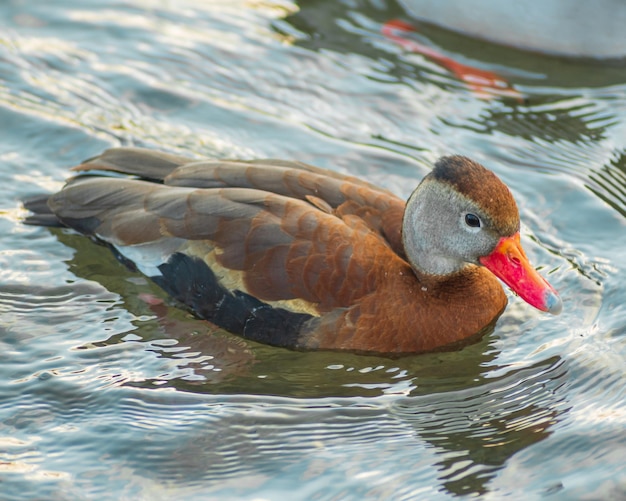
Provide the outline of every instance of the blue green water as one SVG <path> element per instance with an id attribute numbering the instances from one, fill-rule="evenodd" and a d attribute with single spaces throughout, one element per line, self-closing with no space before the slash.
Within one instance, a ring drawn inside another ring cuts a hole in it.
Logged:
<path id="1" fill-rule="evenodd" d="M 178 2 L 144 0 L 20 2 L 0 3 L 0 319 L 0 500 L 179 499 L 448 499 L 481 495 L 486 499 L 618 499 L 626 497 L 626 394 L 624 387 L 626 348 L 626 71 L 623 66 L 580 63 L 504 49 L 425 26 L 412 36 L 466 65 L 499 74 L 519 97 L 480 96 L 446 68 L 380 34 L 387 20 L 406 16 L 395 1 L 186 0 Z M 406 197 L 440 154 L 468 154 L 494 171 L 511 187 L 521 209 L 523 243 L 532 262 L 539 266 L 564 299 L 564 311 L 558 318 L 542 314 L 511 295 L 509 306 L 491 334 L 458 352 L 390 359 L 339 353 L 298 353 L 242 341 L 169 305 L 149 306 L 141 295 L 164 297 L 156 287 L 117 262 L 106 249 L 68 231 L 23 226 L 20 200 L 29 195 L 60 188 L 72 165 L 113 145 L 137 145 L 195 156 L 293 159 L 360 176 Z"/>

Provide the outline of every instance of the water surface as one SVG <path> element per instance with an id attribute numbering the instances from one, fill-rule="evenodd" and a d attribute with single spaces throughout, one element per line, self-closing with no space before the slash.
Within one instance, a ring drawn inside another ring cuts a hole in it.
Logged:
<path id="1" fill-rule="evenodd" d="M 624 384 L 626 345 L 626 71 L 623 66 L 583 63 L 523 53 L 422 26 L 403 43 L 385 35 L 384 24 L 395 18 L 411 21 L 395 1 L 152 1 L 148 0 L 15 2 L 0 5 L 0 168 L 3 175 L 0 232 L 0 486 L 3 499 L 441 499 L 481 494 L 486 499 L 617 499 L 626 496 L 626 406 Z M 149 305 L 146 294 L 166 299 L 153 284 L 119 264 L 106 249 L 68 231 L 23 226 L 20 202 L 26 195 L 60 188 L 70 166 L 115 145 L 136 145 L 201 157 L 291 158 L 363 177 L 406 197 L 440 154 L 466 153 L 495 171 L 510 186 L 520 206 L 524 244 L 531 259 L 561 293 L 565 309 L 558 318 L 541 314 L 514 297 L 491 333 L 460 351 L 392 359 L 340 353 L 298 353 L 244 341 L 192 317 L 169 303 Z M 414 42 L 427 45 L 468 68 L 496 75 L 502 85 L 478 89 L 439 60 L 412 50 Z"/>

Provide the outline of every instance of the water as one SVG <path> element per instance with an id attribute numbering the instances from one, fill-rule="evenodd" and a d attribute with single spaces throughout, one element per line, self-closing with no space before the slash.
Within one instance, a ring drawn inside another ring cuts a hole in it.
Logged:
<path id="1" fill-rule="evenodd" d="M 626 72 L 625 67 L 578 63 L 505 49 L 423 26 L 403 44 L 382 34 L 384 22 L 406 15 L 394 1 L 204 1 L 160 2 L 151 0 L 15 2 L 0 4 L 0 154 L 2 175 L 0 216 L 0 499 L 444 499 L 481 494 L 484 499 L 619 499 L 626 496 L 626 404 L 624 386 L 626 346 Z M 560 317 L 544 316 L 515 297 L 491 334 L 460 351 L 394 359 L 338 353 L 298 353 L 242 341 L 170 306 L 148 304 L 142 297 L 163 294 L 141 276 L 128 271 L 104 248 L 70 232 L 23 226 L 20 200 L 30 194 L 59 189 L 71 166 L 111 145 L 138 145 L 196 156 L 295 159 L 363 177 L 406 197 L 438 155 L 463 152 L 493 169 L 512 188 L 521 210 L 524 247 L 561 294 L 565 308 Z M 412 52 L 412 43 L 425 43 L 465 66 L 496 74 L 504 86 L 484 89 L 469 86 L 440 61 Z"/>

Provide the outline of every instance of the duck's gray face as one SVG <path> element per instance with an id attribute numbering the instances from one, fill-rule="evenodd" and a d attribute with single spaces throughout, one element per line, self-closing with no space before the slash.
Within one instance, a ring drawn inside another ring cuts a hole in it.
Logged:
<path id="1" fill-rule="evenodd" d="M 443 275 L 458 271 L 468 264 L 480 265 L 479 258 L 492 252 L 501 237 L 500 233 L 486 213 L 476 203 L 447 184 L 427 178 L 412 195 L 407 204 L 407 212 L 405 216 L 404 235 L 406 251 L 410 254 L 409 249 L 419 249 L 421 255 L 415 264 L 418 269 L 430 274 Z M 409 213 L 413 215 L 409 221 Z"/>
<path id="2" fill-rule="evenodd" d="M 540 310 L 559 313 L 561 309 L 561 301 L 554 289 L 537 272 L 530 264 L 520 244 L 519 231 L 519 216 L 516 204 L 509 190 L 491 171 L 464 157 L 443 157 L 411 196 L 407 204 L 403 225 L 403 240 L 406 254 L 412 266 L 419 272 L 432 275 L 443 275 L 454 274 L 469 265 L 484 265 L 526 301 Z"/>

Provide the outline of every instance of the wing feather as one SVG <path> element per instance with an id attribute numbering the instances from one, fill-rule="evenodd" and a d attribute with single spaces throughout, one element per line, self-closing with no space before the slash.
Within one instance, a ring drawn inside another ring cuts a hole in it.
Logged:
<path id="1" fill-rule="evenodd" d="M 74 168 L 79 171 L 102 170 L 123 173 L 150 180 L 156 180 L 173 187 L 202 188 L 244 188 L 255 189 L 308 202 L 322 210 L 342 217 L 351 214 L 357 215 L 370 226 L 372 230 L 384 237 L 397 254 L 404 256 L 401 240 L 401 226 L 404 209 L 404 202 L 389 192 L 357 178 L 330 171 L 300 162 L 268 159 L 247 161 L 223 160 L 207 160 L 197 161 L 175 155 L 138 148 L 114 148 Z"/>
<path id="2" fill-rule="evenodd" d="M 98 170 L 133 175 L 146 179 L 161 181 L 177 167 L 189 163 L 190 158 L 142 148 L 128 147 L 122 148 L 111 148 L 73 168 L 72 170 L 81 172 Z"/>
<path id="3" fill-rule="evenodd" d="M 251 188 L 217 188 L 211 189 L 168 186 L 135 179 L 89 177 L 74 179 L 59 193 L 50 197 L 50 206 L 60 219 L 78 230 L 95 236 L 115 246 L 123 256 L 127 247 L 133 256 L 152 255 L 158 243 L 171 251 L 187 247 L 189 241 L 201 243 L 205 255 L 211 254 L 219 266 L 241 273 L 246 291 L 262 300 L 275 301 L 298 299 L 321 305 L 323 309 L 350 305 L 355 298 L 371 291 L 372 281 L 366 279 L 367 270 L 377 269 L 376 259 L 397 257 L 382 237 L 356 216 L 342 218 L 319 209 L 305 201 Z M 177 245 L 163 244 L 166 239 L 174 239 Z"/>

